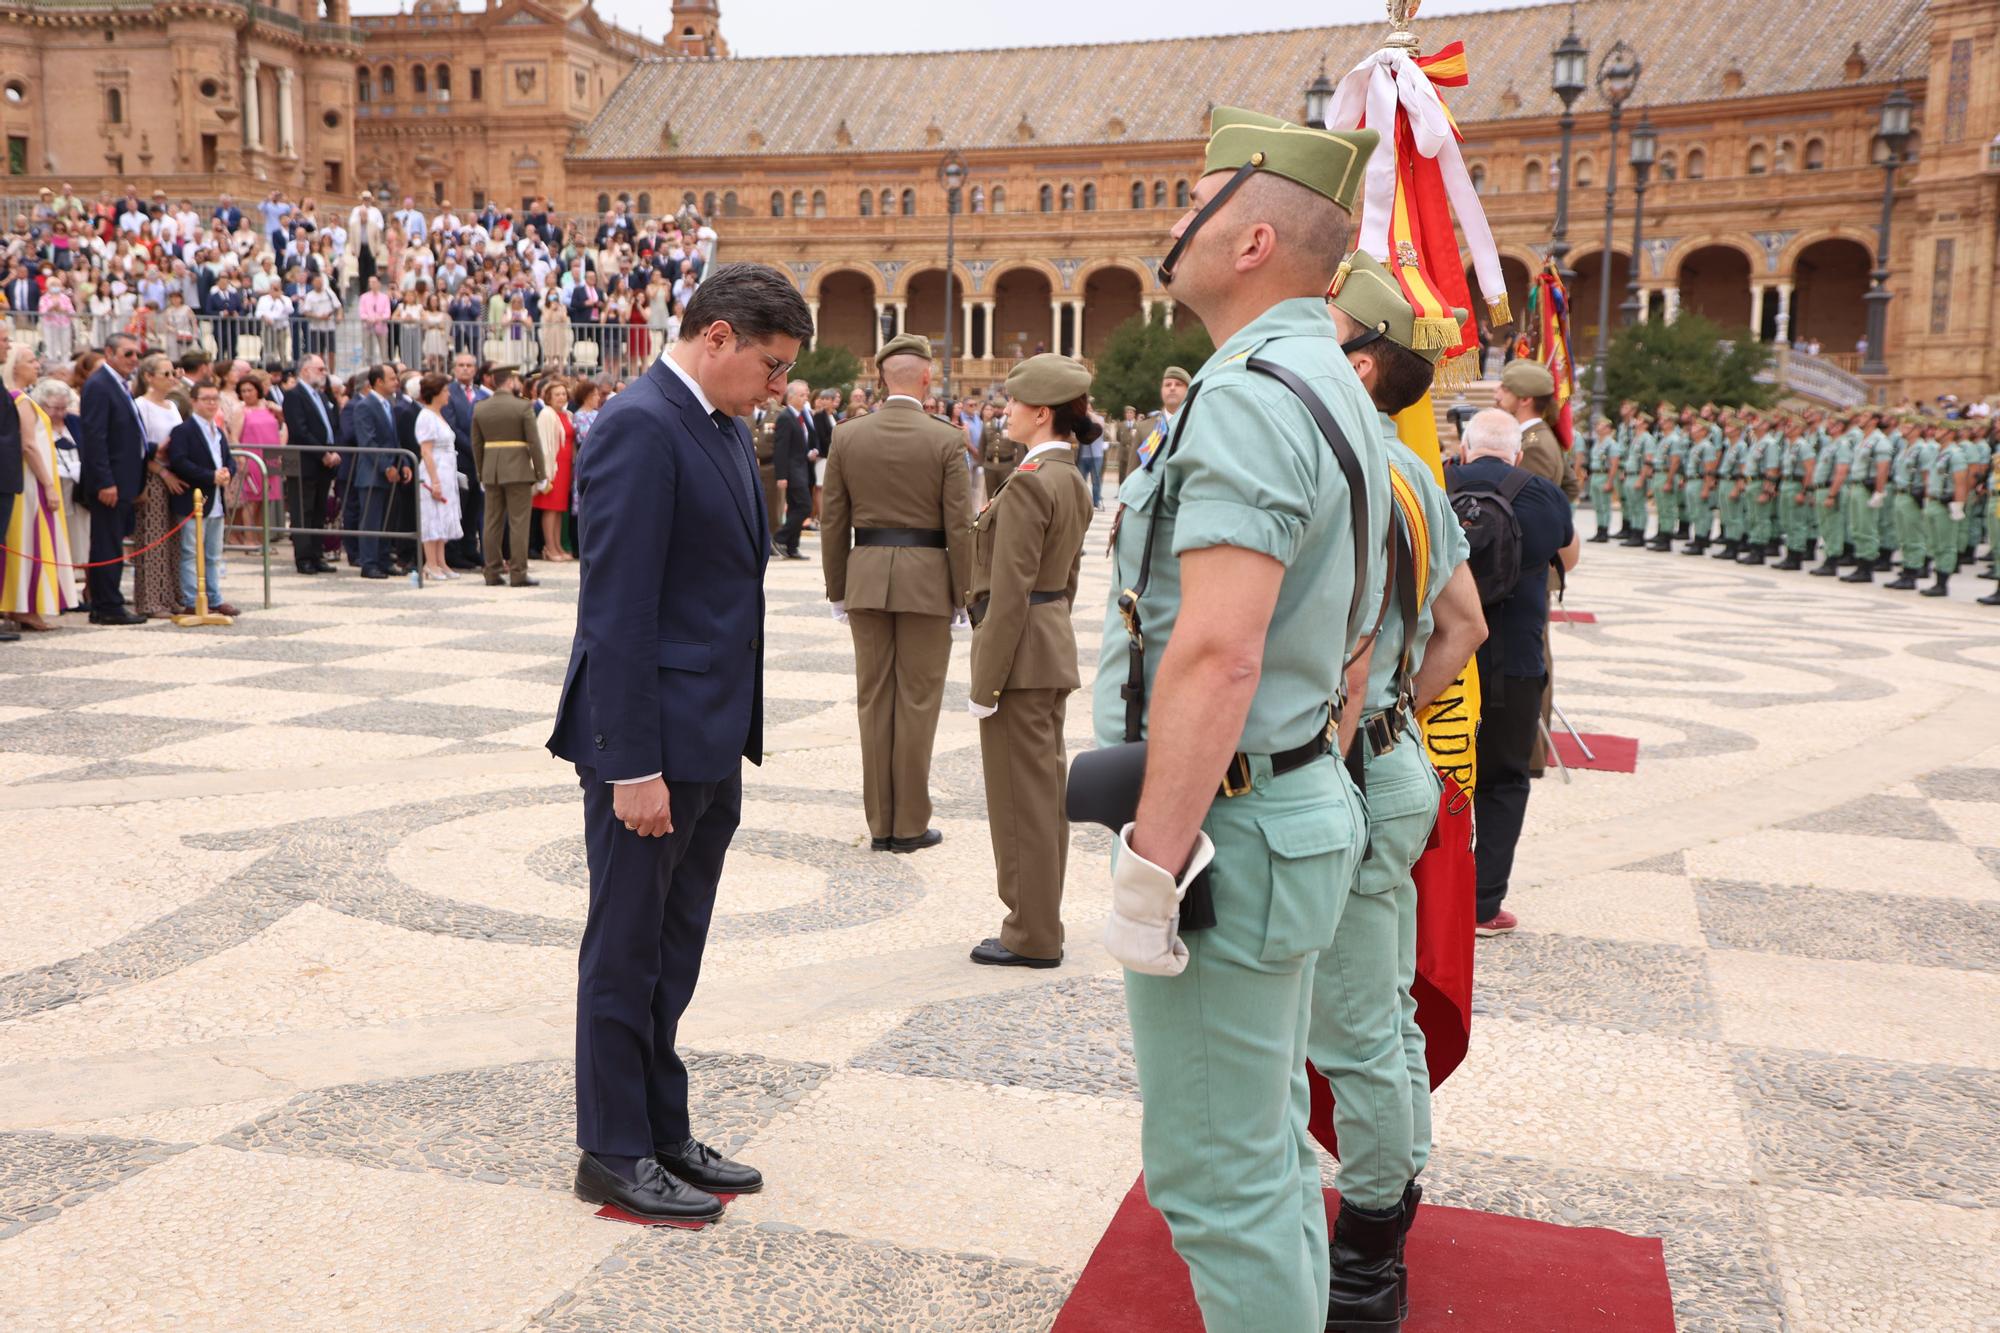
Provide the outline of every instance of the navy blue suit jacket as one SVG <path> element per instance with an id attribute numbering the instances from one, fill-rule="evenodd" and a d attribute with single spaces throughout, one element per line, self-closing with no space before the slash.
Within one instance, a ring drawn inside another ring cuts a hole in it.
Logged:
<path id="1" fill-rule="evenodd" d="M 193 487 L 203 491 L 205 517 L 224 513 L 223 497 L 214 481 L 215 466 L 197 418 L 188 418 L 170 432 L 166 444 L 168 468 L 191 487 L 180 495 L 168 494 L 169 514 L 176 520 L 193 512 Z M 235 472 L 236 465 L 225 435 L 220 438 L 222 466 Z"/>
<path id="2" fill-rule="evenodd" d="M 121 502 L 135 502 L 142 487 L 146 451 L 144 435 L 131 397 L 109 364 L 101 366 L 87 378 L 79 397 L 83 432 L 78 441 L 82 477 L 76 489 L 95 507 L 97 491 L 116 486 Z"/>
<path id="3" fill-rule="evenodd" d="M 363 392 L 352 403 L 352 426 L 356 451 L 351 479 L 354 488 L 360 490 L 384 488 L 390 484 L 384 473 L 385 469 L 404 461 L 389 453 L 360 453 L 362 449 L 376 448 L 393 450 L 400 446 L 391 410 L 371 393 Z"/>
<path id="4" fill-rule="evenodd" d="M 669 782 L 717 782 L 736 774 L 743 758 L 762 763 L 764 574 L 769 554 L 768 524 L 760 495 L 750 495 L 755 458 L 742 424 L 732 421 L 726 438 L 677 375 L 657 361 L 595 418 L 588 447 L 577 452 L 581 581 L 575 638 L 549 750 L 611 782 L 661 772 Z"/>

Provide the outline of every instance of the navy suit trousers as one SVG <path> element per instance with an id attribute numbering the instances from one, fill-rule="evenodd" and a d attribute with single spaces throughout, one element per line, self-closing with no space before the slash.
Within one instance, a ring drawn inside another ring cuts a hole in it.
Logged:
<path id="1" fill-rule="evenodd" d="M 591 898 L 580 952 L 576 1062 L 579 1147 L 588 1152 L 639 1158 L 690 1138 L 687 1068 L 675 1049 L 677 1027 L 696 986 L 724 857 L 742 815 L 741 771 L 718 783 L 668 783 L 673 833 L 650 839 L 626 829 L 614 814 L 614 787 L 580 765 Z"/>
<path id="2" fill-rule="evenodd" d="M 108 508 L 93 502 L 87 505 L 91 515 L 88 563 L 94 566 L 85 574 L 92 613 L 108 613 L 127 605 L 121 590 L 123 565 L 118 562 L 124 551 L 124 535 L 131 521 L 134 506 L 122 501 Z"/>
<path id="3" fill-rule="evenodd" d="M 359 504 L 358 527 L 364 531 L 386 531 L 390 516 L 389 504 L 390 492 L 386 487 L 375 487 L 359 491 Z M 389 559 L 386 549 L 389 539 L 373 536 L 363 535 L 358 538 L 360 562 L 363 569 L 388 569 Z"/>

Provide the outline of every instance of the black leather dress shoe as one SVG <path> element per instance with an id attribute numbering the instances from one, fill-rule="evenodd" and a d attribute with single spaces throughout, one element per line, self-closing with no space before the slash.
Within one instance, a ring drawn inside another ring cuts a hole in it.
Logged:
<path id="1" fill-rule="evenodd" d="M 126 606 L 102 612 L 93 612 L 90 616 L 90 623 L 95 625 L 120 626 L 143 624 L 147 618 L 132 611 Z"/>
<path id="2" fill-rule="evenodd" d="M 517 578 L 509 577 L 509 587 L 535 587 L 540 586 L 540 581 L 530 576 L 524 575 Z"/>
<path id="3" fill-rule="evenodd" d="M 17 641 L 21 638 L 21 634 L 0 622 L 0 642 L 12 642 Z"/>
<path id="4" fill-rule="evenodd" d="M 698 1140 L 691 1138 L 674 1150 L 660 1150 L 654 1158 L 663 1171 L 700 1189 L 714 1193 L 745 1194 L 759 1192 L 763 1187 L 763 1177 L 757 1169 L 728 1159 Z"/>
<path id="5" fill-rule="evenodd" d="M 1016 954 L 1004 947 L 997 938 L 990 938 L 983 941 L 970 952 L 971 960 L 982 965 L 1023 967 L 1039 969 L 1055 968 L 1061 964 L 1061 957 L 1050 959 L 1032 958 Z"/>
<path id="6" fill-rule="evenodd" d="M 892 847 L 892 838 L 875 838 L 871 837 L 871 850 L 879 852 L 891 851 Z"/>
<path id="7" fill-rule="evenodd" d="M 328 574 L 335 574 L 337 571 L 335 566 L 324 559 L 313 562 L 312 568 L 313 572 Z"/>
<path id="8" fill-rule="evenodd" d="M 639 1160 L 636 1181 L 627 1181 L 589 1153 L 581 1154 L 574 1186 L 576 1196 L 589 1204 L 612 1205 L 642 1220 L 664 1222 L 694 1222 L 714 1220 L 722 1215 L 724 1205 L 712 1194 L 673 1176 L 652 1159 Z"/>
<path id="9" fill-rule="evenodd" d="M 939 845 L 943 840 L 942 831 L 935 829 L 928 829 L 925 833 L 913 838 L 893 838 L 889 840 L 891 851 L 898 853 L 912 853 Z"/>
<path id="10" fill-rule="evenodd" d="M 361 577 L 365 579 L 378 580 L 385 580 L 390 577 L 386 569 L 365 567 L 361 571 Z"/>
<path id="11" fill-rule="evenodd" d="M 297 564 L 295 567 L 297 573 L 301 575 L 316 575 L 323 572 L 320 566 L 313 564 Z"/>

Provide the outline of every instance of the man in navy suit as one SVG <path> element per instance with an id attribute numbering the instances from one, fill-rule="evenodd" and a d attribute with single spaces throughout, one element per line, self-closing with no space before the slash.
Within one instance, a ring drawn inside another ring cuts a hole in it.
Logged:
<path id="1" fill-rule="evenodd" d="M 686 1067 L 674 1049 L 677 1025 L 695 987 L 723 860 L 741 814 L 743 759 L 762 761 L 763 576 L 770 551 L 755 455 L 739 418 L 782 385 L 813 325 L 801 295 L 779 270 L 752 263 L 718 268 L 688 305 L 679 341 L 601 411 L 579 456 L 581 580 L 575 639 L 549 750 L 576 765 L 583 792 L 591 894 L 580 956 L 577 1028 L 578 1196 L 652 1220 L 713 1219 L 722 1209 L 714 1194 L 759 1190 L 761 1174 L 722 1157 L 692 1135 Z"/>
<path id="2" fill-rule="evenodd" d="M 472 415 L 479 393 L 477 381 L 478 361 L 472 353 L 461 351 L 454 356 L 444 418 L 453 430 L 459 479 L 470 482 L 460 490 L 463 536 L 446 545 L 447 563 L 451 568 L 470 571 L 482 569 L 484 562 L 480 547 L 480 534 L 483 521 L 483 491 L 478 481 L 478 471 L 471 443 Z"/>
<path id="3" fill-rule="evenodd" d="M 296 385 L 284 395 L 282 407 L 289 443 L 313 452 L 281 455 L 282 489 L 293 528 L 323 528 L 328 493 L 341 458 L 336 450 L 337 434 L 333 408 L 325 396 L 326 368 L 322 357 L 310 352 L 299 362 Z M 333 573 L 333 566 L 325 561 L 321 536 L 295 534 L 292 538 L 296 570 L 302 574 Z"/>
<path id="4" fill-rule="evenodd" d="M 368 367 L 365 392 L 357 398 L 352 419 L 356 447 L 350 481 L 359 499 L 358 527 L 364 532 L 386 530 L 392 486 L 411 481 L 409 470 L 393 452 L 372 452 L 368 450 L 392 451 L 398 448 L 398 434 L 389 395 L 393 388 L 393 371 L 380 363 Z M 387 538 L 363 535 L 358 539 L 362 578 L 388 579 L 390 554 L 385 550 Z"/>
<path id="5" fill-rule="evenodd" d="M 817 432 L 808 409 L 810 387 L 801 379 L 787 385 L 784 405 L 774 426 L 773 460 L 777 485 L 785 494 L 785 518 L 775 540 L 782 558 L 794 560 L 806 559 L 799 550 L 800 532 L 812 508 L 814 463 L 819 457 Z"/>
<path id="6" fill-rule="evenodd" d="M 121 332 L 106 339 L 104 363 L 88 377 L 80 393 L 83 435 L 79 442 L 81 477 L 75 493 L 91 514 L 88 586 L 92 624 L 127 625 L 143 623 L 144 617 L 130 611 L 121 590 L 123 539 L 132 522 L 133 509 L 143 484 L 146 444 L 128 383 L 140 357 L 138 340 Z"/>

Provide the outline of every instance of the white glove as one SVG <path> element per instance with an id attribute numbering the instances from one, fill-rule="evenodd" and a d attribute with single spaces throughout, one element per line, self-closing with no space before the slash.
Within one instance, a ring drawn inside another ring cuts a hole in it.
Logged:
<path id="1" fill-rule="evenodd" d="M 1886 492 L 1878 491 L 1872 493 L 1866 506 L 1872 510 L 1878 510 L 1883 507 L 1887 497 Z"/>
<path id="2" fill-rule="evenodd" d="M 831 602 L 831 609 L 832 619 L 839 623 L 849 623 L 844 600 Z"/>
<path id="3" fill-rule="evenodd" d="M 1949 513 L 1952 521 L 1962 521 L 1966 516 L 1965 506 L 1960 502 L 1955 500 L 1949 503 Z"/>
<path id="4" fill-rule="evenodd" d="M 552 488 L 552 481 L 545 480 L 534 483 L 533 493 L 539 495 L 548 493 Z"/>
<path id="5" fill-rule="evenodd" d="M 954 612 L 949 628 L 955 629 L 970 627 L 969 612 L 964 608 L 960 608 Z"/>
<path id="6" fill-rule="evenodd" d="M 982 720 L 992 716 L 998 712 L 998 703 L 988 706 L 984 706 L 968 698 L 967 705 L 967 711 L 974 717 Z"/>
<path id="7" fill-rule="evenodd" d="M 1155 976 L 1176 976 L 1184 970 L 1189 952 L 1178 937 L 1177 908 L 1189 884 L 1213 859 L 1214 845 L 1205 833 L 1199 834 L 1193 857 L 1178 883 L 1171 873 L 1133 852 L 1129 840 L 1135 825 L 1128 823 L 1121 831 L 1119 852 L 1113 874 L 1111 910 L 1101 940 L 1110 955 L 1130 970 Z"/>

